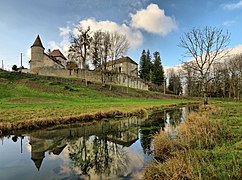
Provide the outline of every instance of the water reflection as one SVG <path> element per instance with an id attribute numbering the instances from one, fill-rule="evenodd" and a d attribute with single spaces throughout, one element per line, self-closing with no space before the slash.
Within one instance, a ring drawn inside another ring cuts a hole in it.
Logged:
<path id="1" fill-rule="evenodd" d="M 173 110 L 168 110 L 156 111 L 150 114 L 148 118 L 138 119 L 135 117 L 124 119 L 96 122 L 83 125 L 78 124 L 65 126 L 57 126 L 53 128 L 49 128 L 28 133 L 28 135 L 18 135 L 1 138 L 4 148 L 0 148 L 0 154 L 9 154 L 6 152 L 16 144 L 20 145 L 20 153 L 24 154 L 24 158 L 26 162 L 25 169 L 20 168 L 23 161 L 19 160 L 19 150 L 14 153 L 4 158 L 0 155 L 0 179 L 18 177 L 17 174 L 23 174 L 22 179 L 30 179 L 33 177 L 43 179 L 41 178 L 55 179 L 53 178 L 64 179 L 72 178 L 77 179 L 137 179 L 142 178 L 142 169 L 148 160 L 152 159 L 152 139 L 153 135 L 162 129 L 175 136 L 175 128 L 179 123 L 183 121 L 189 110 L 190 109 L 184 107 Z M 37 171 L 26 171 L 33 167 L 27 158 L 32 160 Z M 16 176 L 8 172 L 11 167 L 14 171 Z M 7 146 L 3 143 L 6 140 Z M 12 144 L 8 141 L 12 140 Z"/>

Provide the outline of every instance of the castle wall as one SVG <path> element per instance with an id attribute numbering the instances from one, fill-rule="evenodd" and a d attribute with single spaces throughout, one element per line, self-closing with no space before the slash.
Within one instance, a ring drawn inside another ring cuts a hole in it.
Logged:
<path id="1" fill-rule="evenodd" d="M 50 59 L 48 55 L 44 54 L 43 58 L 42 62 L 43 61 L 44 66 L 49 67 L 47 66 L 51 67 L 49 66 L 54 66 L 56 63 L 52 60 Z"/>
<path id="2" fill-rule="evenodd" d="M 137 76 L 137 73 L 138 65 L 131 63 L 127 62 L 124 62 L 120 63 L 114 64 L 114 70 L 117 72 L 122 73 L 129 74 L 127 75 L 133 76 Z M 111 65 L 106 68 L 111 71 L 112 70 L 112 66 Z M 121 68 L 121 72 L 119 70 L 119 68 Z"/>
<path id="3" fill-rule="evenodd" d="M 78 78 L 92 82 L 97 83 L 102 83 L 102 76 L 101 72 L 93 71 L 86 71 L 78 69 L 78 70 L 57 69 L 55 69 L 51 67 L 46 67 L 39 69 L 38 73 L 39 75 L 50 76 L 62 77 L 71 78 Z M 148 85 L 139 78 L 137 77 L 127 76 L 129 75 L 120 73 L 122 74 L 117 73 L 119 74 L 114 74 L 112 77 L 112 83 L 118 85 L 145 90 L 148 90 Z M 105 78 L 105 82 L 108 84 L 110 81 L 110 77 L 106 76 Z"/>

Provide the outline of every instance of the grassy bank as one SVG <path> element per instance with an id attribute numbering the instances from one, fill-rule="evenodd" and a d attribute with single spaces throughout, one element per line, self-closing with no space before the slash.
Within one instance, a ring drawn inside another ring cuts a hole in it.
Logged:
<path id="1" fill-rule="evenodd" d="M 89 83 L 88 87 L 85 87 L 83 82 L 78 79 L 71 79 L 48 77 L 43 77 L 35 75 L 26 74 L 12 73 L 0 70 L 0 132 L 24 128 L 31 128 L 61 123 L 69 123 L 73 121 L 84 120 L 88 120 L 94 118 L 114 116 L 127 116 L 142 113 L 144 109 L 161 106 L 175 105 L 181 103 L 186 103 L 190 101 L 171 95 L 163 95 L 159 93 L 145 91 L 134 89 L 128 89 L 125 87 L 113 86 L 113 90 L 109 92 L 108 87 L 104 87 L 99 84 L 93 84 Z"/>
<path id="2" fill-rule="evenodd" d="M 205 108 L 201 108 L 199 112 L 191 113 L 188 117 L 185 123 L 182 123 L 177 130 L 178 134 L 176 139 L 172 139 L 162 131 L 154 137 L 154 143 L 155 154 L 156 160 L 146 168 L 145 179 L 242 179 L 242 120 L 242 103 L 228 103 L 220 103 L 217 105 L 211 105 Z"/>

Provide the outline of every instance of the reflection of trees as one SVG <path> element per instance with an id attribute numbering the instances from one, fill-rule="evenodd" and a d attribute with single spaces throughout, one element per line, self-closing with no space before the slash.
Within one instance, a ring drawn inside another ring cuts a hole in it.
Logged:
<path id="1" fill-rule="evenodd" d="M 81 126 L 77 125 L 56 127 L 37 131 L 31 135 L 31 139 L 30 142 L 32 149 L 31 149 L 33 157 L 31 157 L 34 162 L 38 160 L 40 166 L 46 151 L 49 151 L 59 155 L 63 149 L 67 146 L 67 151 L 75 172 L 76 172 L 84 176 L 104 176 L 104 178 L 117 175 L 120 176 L 125 174 L 129 171 L 130 159 L 130 155 L 125 147 L 131 146 L 138 138 L 138 124 L 142 121 L 135 118 L 129 118 L 124 120 L 114 121 L 105 121 L 98 123 L 89 124 Z M 17 141 L 17 137 L 13 137 L 13 141 Z M 41 152 L 41 163 L 39 155 Z"/>
<path id="2" fill-rule="evenodd" d="M 151 143 L 154 134 L 159 132 L 161 128 L 163 128 L 165 125 L 165 119 L 163 118 L 167 118 L 163 116 L 166 114 L 162 111 L 156 111 L 158 112 L 153 112 L 148 118 L 141 126 L 140 124 L 140 137 L 141 145 L 145 154 L 150 152 L 151 148 Z"/>
<path id="3" fill-rule="evenodd" d="M 93 165 L 91 161 L 91 157 L 89 151 L 91 150 L 87 149 L 86 140 L 87 140 L 86 137 L 81 137 L 83 138 L 80 138 L 69 146 L 69 151 L 70 151 L 69 155 L 75 167 L 79 167 L 81 171 L 81 174 L 87 175 L 89 171 L 92 167 Z"/>
<path id="4" fill-rule="evenodd" d="M 72 140 L 68 146 L 70 159 L 72 160 L 74 167 L 76 167 L 81 175 L 90 175 L 94 173 L 101 176 L 101 175 L 108 176 L 111 174 L 117 175 L 123 172 L 127 171 L 128 161 L 128 157 L 125 151 L 123 151 L 123 146 L 118 145 L 108 140 L 110 137 L 114 137 L 121 132 L 117 131 L 114 131 L 109 134 L 100 134 L 99 136 L 95 135 L 91 136 L 88 138 L 84 136 L 77 139 Z"/>
<path id="5" fill-rule="evenodd" d="M 93 161 L 94 165 L 94 169 L 97 175 L 98 174 L 103 174 L 105 171 L 108 174 L 110 174 L 110 163 L 112 162 L 112 158 L 109 156 L 109 152 L 107 138 L 101 139 L 96 136 L 95 137 L 93 143 L 93 151 L 94 157 Z"/>
<path id="6" fill-rule="evenodd" d="M 176 127 L 182 120 L 188 113 L 189 112 L 196 110 L 198 107 L 199 106 L 195 106 L 191 105 L 193 106 L 188 106 L 185 108 L 174 109 L 161 111 L 156 111 L 151 114 L 145 122 L 140 125 L 140 137 L 141 145 L 145 154 L 147 153 L 151 153 L 151 142 L 155 133 L 158 133 L 161 129 L 164 130 L 165 124 L 168 123 L 167 120 L 169 120 L 169 123 L 171 126 Z"/>
<path id="7" fill-rule="evenodd" d="M 170 119 L 170 124 L 175 127 L 181 122 L 182 113 L 182 109 L 173 109 L 175 110 L 167 111 L 168 115 L 169 113 Z"/>

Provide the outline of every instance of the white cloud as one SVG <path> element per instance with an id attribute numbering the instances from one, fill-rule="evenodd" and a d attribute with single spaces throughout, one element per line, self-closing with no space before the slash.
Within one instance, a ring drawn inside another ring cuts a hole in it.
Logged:
<path id="1" fill-rule="evenodd" d="M 138 30 L 132 28 L 125 24 L 120 24 L 110 21 L 97 21 L 94 19 L 89 18 L 81 21 L 76 25 L 72 29 L 68 27 L 63 27 L 59 28 L 60 34 L 59 34 L 62 38 L 61 42 L 57 43 L 53 41 L 49 41 L 48 43 L 52 51 L 54 49 L 58 49 L 62 50 L 64 55 L 67 55 L 68 53 L 69 48 L 71 44 L 70 41 L 70 33 L 73 33 L 74 35 L 78 34 L 78 32 L 77 27 L 81 27 L 83 29 L 87 29 L 90 25 L 91 31 L 103 30 L 102 31 L 114 32 L 116 31 L 122 34 L 126 35 L 127 39 L 129 40 L 130 46 L 131 49 L 135 49 L 139 47 L 143 42 L 143 37 L 142 33 Z"/>
<path id="2" fill-rule="evenodd" d="M 64 37 L 60 44 L 60 46 L 61 46 L 63 50 L 65 55 L 69 54 L 68 53 L 69 48 L 71 45 L 71 44 L 68 38 Z"/>
<path id="3" fill-rule="evenodd" d="M 61 37 L 62 36 L 68 36 L 71 31 L 72 30 L 68 27 L 64 28 L 66 27 L 60 27 L 59 29 Z"/>
<path id="4" fill-rule="evenodd" d="M 49 41 L 48 43 L 50 47 L 51 50 L 56 49 L 61 49 L 61 47 L 54 41 Z"/>
<path id="5" fill-rule="evenodd" d="M 143 37 L 142 33 L 138 30 L 135 30 L 125 24 L 123 24 L 121 25 L 111 21 L 97 21 L 94 19 L 88 19 L 80 21 L 79 26 L 84 29 L 87 29 L 89 25 L 92 31 L 102 30 L 103 31 L 115 32 L 116 31 L 122 34 L 126 35 L 127 39 L 129 40 L 130 46 L 131 49 L 135 49 L 139 47 L 142 43 L 143 41 Z M 74 34 L 77 33 L 75 27 L 73 31 Z"/>
<path id="6" fill-rule="evenodd" d="M 223 26 L 225 26 L 229 27 L 236 23 L 236 21 L 234 20 L 227 20 L 229 21 L 224 21 L 223 24 Z"/>
<path id="7" fill-rule="evenodd" d="M 138 11 L 134 14 L 130 14 L 131 18 L 131 26 L 138 29 L 142 29 L 148 32 L 164 36 L 171 32 L 172 31 L 178 29 L 177 24 L 174 18 L 170 17 L 165 15 L 165 11 L 164 10 L 159 8 L 158 5 L 154 4 L 150 4 L 146 9 L 143 9 Z"/>
<path id="8" fill-rule="evenodd" d="M 228 3 L 223 5 L 223 8 L 229 10 L 239 9 L 242 8 L 242 0 L 238 1 L 240 2 L 234 3 Z"/>
<path id="9" fill-rule="evenodd" d="M 69 34 L 70 36 L 71 29 L 68 27 L 65 28 L 61 27 L 60 29 L 59 27 L 60 35 L 62 38 L 62 39 L 60 43 L 56 43 L 55 41 L 49 41 L 48 43 L 50 47 L 51 50 L 58 49 L 66 56 L 68 55 L 68 51 L 71 44 L 69 38 Z"/>
<path id="10" fill-rule="evenodd" d="M 31 48 L 28 48 L 26 54 L 29 61 L 31 58 Z"/>

